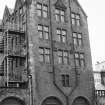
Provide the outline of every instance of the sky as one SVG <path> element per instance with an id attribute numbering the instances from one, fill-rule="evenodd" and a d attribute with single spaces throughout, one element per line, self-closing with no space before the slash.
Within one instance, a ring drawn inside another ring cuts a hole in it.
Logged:
<path id="1" fill-rule="evenodd" d="M 96 62 L 100 62 L 105 61 L 105 37 L 104 33 L 105 35 L 104 29 L 105 31 L 105 0 L 78 0 L 86 13 L 88 17 L 88 22 L 89 34 L 90 42 L 92 57 L 93 67 L 95 70 L 95 66 Z M 15 2 L 17 0 L 0 0 L 0 19 L 2 19 L 3 13 L 5 6 L 6 5 L 10 8 L 14 8 Z"/>

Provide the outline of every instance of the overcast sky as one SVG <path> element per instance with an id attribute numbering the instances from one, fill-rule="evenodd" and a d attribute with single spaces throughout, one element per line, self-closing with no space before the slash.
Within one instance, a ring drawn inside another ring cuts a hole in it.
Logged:
<path id="1" fill-rule="evenodd" d="M 93 66 L 94 68 L 94 66 L 98 60 L 100 63 L 101 61 L 105 61 L 105 31 L 104 33 L 105 27 L 105 0 L 78 0 L 82 6 L 84 10 L 88 16 L 88 21 L 89 31 L 90 41 L 92 56 Z M 13 8 L 15 3 L 15 0 L 0 0 L 0 19 L 2 19 L 2 17 L 5 6 L 6 4 L 9 8 Z"/>

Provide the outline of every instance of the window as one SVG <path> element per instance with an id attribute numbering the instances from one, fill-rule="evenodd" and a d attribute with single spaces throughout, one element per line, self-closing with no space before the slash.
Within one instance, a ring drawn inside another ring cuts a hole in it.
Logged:
<path id="1" fill-rule="evenodd" d="M 42 5 L 41 4 L 37 4 L 37 12 L 38 16 L 41 16 L 42 14 Z"/>
<path id="2" fill-rule="evenodd" d="M 69 56 L 68 51 L 59 50 L 58 53 L 58 63 L 61 64 L 68 64 L 69 62 Z"/>
<path id="3" fill-rule="evenodd" d="M 40 61 L 46 63 L 50 63 L 50 49 L 48 48 L 39 48 L 40 57 Z"/>
<path id="4" fill-rule="evenodd" d="M 20 13 L 19 17 L 20 15 L 19 20 L 19 27 L 21 31 L 25 31 L 26 29 L 26 25 L 25 27 L 26 23 L 26 18 L 24 8 L 26 7 L 23 7 L 19 9 L 19 15 Z"/>
<path id="5" fill-rule="evenodd" d="M 55 13 L 56 21 L 59 22 L 65 22 L 65 11 L 60 9 L 55 9 Z"/>
<path id="6" fill-rule="evenodd" d="M 80 53 L 80 65 L 83 66 L 85 65 L 84 58 L 84 54 Z"/>
<path id="7" fill-rule="evenodd" d="M 82 35 L 81 33 L 73 33 L 73 44 L 75 45 L 82 46 L 83 42 Z"/>
<path id="8" fill-rule="evenodd" d="M 49 39 L 49 27 L 47 26 L 42 25 L 38 25 L 38 29 L 39 37 L 43 39 Z"/>
<path id="9" fill-rule="evenodd" d="M 25 41 L 25 36 L 20 36 L 20 45 L 23 45 Z"/>
<path id="10" fill-rule="evenodd" d="M 26 23 L 22 23 L 22 31 L 26 31 Z"/>
<path id="11" fill-rule="evenodd" d="M 0 66 L 0 76 L 4 76 L 4 61 Z"/>
<path id="12" fill-rule="evenodd" d="M 58 53 L 58 63 L 61 64 L 63 63 L 63 51 L 59 50 Z"/>
<path id="13" fill-rule="evenodd" d="M 103 90 L 102 92 L 102 96 L 105 96 L 105 92 Z"/>
<path id="14" fill-rule="evenodd" d="M 18 66 L 19 63 L 19 59 L 17 58 L 15 58 L 15 63 L 17 68 L 19 65 Z"/>
<path id="15" fill-rule="evenodd" d="M 105 96 L 105 91 L 103 90 L 96 90 L 96 96 L 101 96 L 99 97 L 103 96 L 101 97 Z"/>
<path id="16" fill-rule="evenodd" d="M 43 5 L 43 17 L 46 18 L 48 17 L 48 7 L 45 5 Z"/>
<path id="17" fill-rule="evenodd" d="M 71 16 L 72 21 L 72 25 L 80 26 L 80 15 L 78 14 L 72 13 Z"/>
<path id="18" fill-rule="evenodd" d="M 70 76 L 66 74 L 62 74 L 64 75 L 61 75 L 62 82 L 62 86 L 66 87 L 70 87 Z"/>
<path id="19" fill-rule="evenodd" d="M 85 62 L 84 53 L 80 53 L 76 52 L 75 55 L 75 62 L 76 66 L 82 66 L 82 68 L 85 64 Z"/>
<path id="20" fill-rule="evenodd" d="M 65 43 L 67 42 L 67 34 L 66 30 L 62 29 L 57 29 L 57 41 Z"/>
<path id="21" fill-rule="evenodd" d="M 25 66 L 26 60 L 25 58 L 20 58 L 19 61 L 20 59 L 19 63 L 20 61 L 20 66 Z"/>
<path id="22" fill-rule="evenodd" d="M 21 16 L 23 12 L 23 8 L 20 8 L 19 11 L 19 12 Z"/>
<path id="23" fill-rule="evenodd" d="M 43 5 L 40 3 L 38 3 L 37 6 L 37 12 L 38 16 L 40 16 L 46 18 L 48 17 L 48 6 L 47 5 Z"/>

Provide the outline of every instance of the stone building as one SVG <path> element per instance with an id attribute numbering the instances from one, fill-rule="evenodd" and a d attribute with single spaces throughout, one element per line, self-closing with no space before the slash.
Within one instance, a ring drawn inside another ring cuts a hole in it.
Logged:
<path id="1" fill-rule="evenodd" d="M 88 29 L 87 16 L 77 0 L 17 0 L 13 11 L 7 7 L 5 9 L 3 18 L 2 22 L 1 37 L 0 47 L 1 45 L 0 55 L 1 59 L 0 60 L 0 105 L 43 105 L 78 105 L 82 104 L 87 105 L 94 105 L 94 81 L 92 73 L 91 53 L 90 49 Z"/>
<path id="2" fill-rule="evenodd" d="M 98 105 L 105 105 L 105 62 L 97 62 L 97 64 L 95 66 L 95 71 L 93 72 L 94 74 L 94 80 L 95 86 L 95 90 L 96 100 L 98 101 L 96 101 Z"/>

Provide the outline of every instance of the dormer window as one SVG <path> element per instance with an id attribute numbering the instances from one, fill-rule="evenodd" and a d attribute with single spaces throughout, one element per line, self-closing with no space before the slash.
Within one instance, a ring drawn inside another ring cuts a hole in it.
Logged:
<path id="1" fill-rule="evenodd" d="M 55 9 L 55 13 L 56 21 L 59 22 L 65 22 L 65 11 L 60 9 Z"/>
<path id="2" fill-rule="evenodd" d="M 56 21 L 59 22 L 65 22 L 65 15 L 66 7 L 63 2 L 62 0 L 57 0 L 55 4 L 55 13 Z"/>

